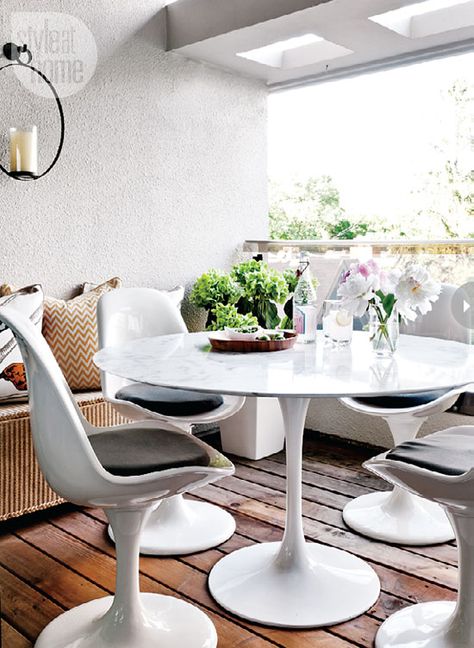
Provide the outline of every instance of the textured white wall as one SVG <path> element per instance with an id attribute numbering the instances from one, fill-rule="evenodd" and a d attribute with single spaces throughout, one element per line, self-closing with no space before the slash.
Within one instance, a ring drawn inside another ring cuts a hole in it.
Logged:
<path id="1" fill-rule="evenodd" d="M 41 281 L 47 293 L 62 296 L 84 280 L 97 281 L 118 274 L 129 285 L 172 287 L 180 282 L 189 286 L 195 277 L 211 266 L 228 268 L 244 239 L 267 236 L 266 119 L 266 92 L 263 85 L 163 52 L 164 19 L 155 0 L 102 0 L 79 3 L 69 0 L 2 0 L 0 7 L 0 41 L 9 40 L 12 11 L 60 11 L 79 17 L 89 28 L 97 41 L 99 60 L 95 76 L 84 90 L 63 100 L 67 123 L 64 153 L 53 172 L 38 182 L 20 183 L 0 174 L 0 280 L 21 284 Z M 53 102 L 28 97 L 17 80 L 9 79 L 0 88 L 0 138 L 1 160 L 7 164 L 7 132 L 19 104 L 38 101 L 44 166 L 53 151 L 57 133 L 54 126 L 49 130 L 46 117 L 56 120 Z"/>

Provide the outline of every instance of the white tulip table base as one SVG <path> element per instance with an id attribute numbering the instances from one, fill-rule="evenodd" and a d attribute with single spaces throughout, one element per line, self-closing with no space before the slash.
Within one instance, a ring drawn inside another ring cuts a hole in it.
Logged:
<path id="1" fill-rule="evenodd" d="M 35 644 L 36 648 L 215 648 L 217 644 L 217 635 L 213 624 L 207 616 L 194 606 L 173 597 L 148 593 L 140 595 L 140 609 L 134 611 L 133 618 L 128 617 L 124 624 L 120 608 L 111 607 L 114 598 L 107 597 L 89 602 L 64 613 L 51 622 L 43 631 Z"/>
<path id="2" fill-rule="evenodd" d="M 396 487 L 393 491 L 385 492 L 377 492 L 361 496 L 348 503 L 343 510 L 343 519 L 347 526 L 364 536 L 385 542 L 402 545 L 422 546 L 443 543 L 454 539 L 455 534 L 447 515 L 439 505 Z"/>
<path id="3" fill-rule="evenodd" d="M 377 600 L 380 590 L 380 582 L 375 572 L 366 562 L 347 552 L 315 543 L 307 543 L 304 536 L 302 512 L 302 450 L 304 423 L 310 399 L 296 398 L 279 398 L 285 425 L 287 465 L 287 509 L 284 535 L 281 543 L 263 543 L 237 550 L 220 560 L 212 569 L 209 578 L 209 589 L 215 600 L 225 609 L 242 618 L 265 625 L 292 628 L 312 628 L 336 624 L 356 617 L 368 610 Z"/>
<path id="4" fill-rule="evenodd" d="M 210 572 L 209 588 L 213 597 L 223 608 L 244 619 L 265 625 L 292 628 L 310 628 L 337 624 L 361 615 L 375 603 L 379 595 L 380 585 L 377 575 L 367 563 L 347 552 L 315 543 L 306 543 L 303 550 L 299 547 L 295 554 L 288 555 L 286 543 L 265 543 L 237 550 L 219 561 Z"/>
<path id="5" fill-rule="evenodd" d="M 375 648 L 472 648 L 473 644 L 474 631 L 470 624 L 457 618 L 455 613 L 456 603 L 452 602 L 441 601 L 418 604 L 408 607 L 390 616 L 381 626 L 376 636 Z"/>
<path id="6" fill-rule="evenodd" d="M 149 517 L 143 529 L 140 539 L 140 553 L 147 555 L 186 555 L 210 549 L 219 545 L 227 540 L 234 534 L 236 526 L 234 518 L 226 511 L 211 504 L 186 499 L 179 495 L 162 501 Z M 108 532 L 110 537 L 114 542 L 113 529 L 109 526 Z"/>

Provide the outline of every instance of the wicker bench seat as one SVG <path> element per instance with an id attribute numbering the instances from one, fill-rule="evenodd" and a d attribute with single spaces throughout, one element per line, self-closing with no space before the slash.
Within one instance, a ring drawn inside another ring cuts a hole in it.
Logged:
<path id="1" fill-rule="evenodd" d="M 30 430 L 29 404 L 9 402 L 0 406 L 0 522 L 5 520 L 51 507 L 64 501 L 47 485 L 36 461 Z M 85 417 L 95 426 L 108 426 L 121 424 L 126 421 L 103 399 L 101 391 L 96 392 L 76 393 L 75 398 Z"/>

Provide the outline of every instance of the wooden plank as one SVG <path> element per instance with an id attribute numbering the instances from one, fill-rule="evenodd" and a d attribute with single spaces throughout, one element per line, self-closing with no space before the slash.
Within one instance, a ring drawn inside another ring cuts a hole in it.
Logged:
<path id="1" fill-rule="evenodd" d="M 363 461 L 384 451 L 384 448 L 377 446 L 367 446 L 331 436 L 306 429 L 304 439 L 304 456 L 310 458 L 316 456 L 328 461 L 333 464 L 359 469 Z"/>
<path id="2" fill-rule="evenodd" d="M 386 491 L 391 488 L 385 481 L 371 475 L 360 466 L 358 472 L 354 469 L 345 469 L 337 465 L 322 463 L 313 459 L 305 459 L 302 464 L 305 469 L 304 475 L 309 471 L 318 474 L 329 476 L 355 484 L 359 486 L 370 485 L 367 489 L 368 494 L 374 490 Z M 269 486 L 272 476 L 279 477 L 284 480 L 286 470 L 284 454 L 280 453 L 260 462 L 255 462 L 244 460 L 237 467 L 236 474 L 244 479 Z M 456 543 L 452 542 L 434 546 L 405 546 L 407 550 L 429 556 L 452 565 L 457 565 L 457 552 Z M 303 498 L 315 501 L 342 509 L 346 502 L 351 500 L 352 496 L 343 495 L 320 489 L 314 490 L 303 482 Z M 272 487 L 283 491 L 282 482 L 276 482 Z M 318 481 L 316 477 L 310 482 Z"/>
<path id="3" fill-rule="evenodd" d="M 257 542 L 281 541 L 285 511 L 285 461 L 284 452 L 258 462 L 237 459 L 236 475 L 199 491 L 190 498 L 211 502 L 229 509 L 237 520 L 237 533 L 220 547 L 194 555 L 175 558 L 142 557 L 141 562 L 141 583 L 143 590 L 180 596 L 201 608 L 214 620 L 219 636 L 219 648 L 348 648 L 352 647 L 369 648 L 380 623 L 392 613 L 411 603 L 433 600 L 454 600 L 456 595 L 456 550 L 453 543 L 431 547 L 395 547 L 363 538 L 345 527 L 341 514 L 342 507 L 355 496 L 388 486 L 361 469 L 362 460 L 377 453 L 377 449 L 354 447 L 308 433 L 304 442 L 303 506 L 305 531 L 309 539 L 347 550 L 367 560 L 378 573 L 382 584 L 382 594 L 372 609 L 358 618 L 328 629 L 293 631 L 250 624 L 227 613 L 214 602 L 207 589 L 207 575 L 215 563 L 228 553 Z M 2 630 L 8 641 L 7 648 L 30 648 L 42 628 L 65 609 L 113 591 L 115 575 L 115 551 L 106 534 L 106 518 L 101 510 L 82 511 L 70 506 L 0 526 L 0 582 L 2 586 Z"/>
<path id="4" fill-rule="evenodd" d="M 341 468 L 343 472 L 348 471 L 358 474 L 365 472 L 362 468 L 363 462 L 372 457 L 387 450 L 381 447 L 362 446 L 358 444 L 352 444 L 345 442 L 339 442 L 333 438 L 322 435 L 306 429 L 305 433 L 303 447 L 303 461 L 307 463 L 308 470 L 312 470 L 316 464 L 320 463 Z M 284 464 L 286 461 L 285 450 L 268 457 L 269 460 L 279 462 Z M 234 460 L 238 463 L 246 463 L 252 461 L 237 456 Z M 262 460 L 251 462 L 257 466 Z M 373 479 L 380 479 L 373 475 Z"/>
<path id="5" fill-rule="evenodd" d="M 333 478 L 340 481 L 346 481 L 350 483 L 356 484 L 371 491 L 378 490 L 386 490 L 391 487 L 382 479 L 364 469 L 360 465 L 348 467 L 335 463 L 323 461 L 318 453 L 313 456 L 309 457 L 307 455 L 303 457 L 303 468 L 307 471 Z M 243 459 L 238 459 L 238 466 L 243 465 L 257 469 L 266 469 L 266 464 L 260 465 L 260 461 L 254 461 Z M 282 453 L 270 456 L 265 461 L 272 461 L 286 466 L 286 456 Z"/>
<path id="6" fill-rule="evenodd" d="M 250 518 L 237 514 L 235 508 L 231 508 L 235 518 L 238 515 L 238 530 L 248 537 L 255 541 L 277 541 L 281 540 L 282 532 L 280 523 L 280 530 L 276 527 L 265 524 L 262 530 L 261 518 Z M 420 597 L 411 596 L 411 593 L 420 590 L 423 594 L 426 590 L 426 583 L 424 582 L 416 588 L 410 573 L 403 576 L 393 570 L 385 573 L 397 574 L 397 578 L 391 578 L 391 583 L 404 583 L 406 586 L 407 598 L 415 602 L 419 601 Z M 225 545 L 221 545 L 221 549 L 227 552 L 252 544 L 252 540 L 242 542 L 242 537 L 237 534 L 232 537 Z M 453 596 L 452 591 L 445 592 L 435 585 L 434 589 L 437 599 L 446 599 L 451 600 Z M 441 545 L 432 548 L 433 554 L 433 558 L 436 559 L 436 553 L 443 554 L 447 549 L 454 550 L 447 545 Z M 388 556 L 386 560 L 390 560 L 389 556 L 391 547 L 382 543 L 375 543 L 379 546 L 381 545 Z M 373 567 L 380 571 L 384 569 L 384 564 L 379 566 L 375 563 L 371 563 Z M 455 589 L 456 585 L 455 581 L 450 580 L 450 588 Z M 360 541 L 372 544 L 372 540 L 360 538 Z M 104 521 L 105 519 L 102 513 L 95 511 L 93 513 L 100 516 Z M 396 547 L 392 547 L 395 552 L 400 550 Z M 368 558 L 370 563 L 370 555 L 366 555 L 366 559 Z M 403 594 L 399 591 L 396 593 L 400 596 Z M 225 485 L 227 480 L 220 483 Z M 211 497 L 207 501 L 213 501 Z M 340 528 L 345 529 L 344 524 Z M 257 493 L 256 488 L 253 493 Z M 346 533 L 351 533 L 347 529 Z M 195 560 L 201 560 L 200 557 Z M 261 497 L 261 493 L 257 494 Z M 225 499 L 221 503 L 225 503 Z M 357 538 L 358 536 L 351 536 Z"/>
<path id="7" fill-rule="evenodd" d="M 236 476 L 253 483 L 274 488 L 282 492 L 286 492 L 286 478 L 283 470 L 282 474 L 277 474 L 270 471 L 263 471 L 247 465 L 236 465 Z M 303 498 L 327 506 L 341 510 L 353 497 L 337 493 L 335 493 L 329 490 L 302 483 Z M 220 485 L 225 484 L 225 480 L 221 480 Z"/>
<path id="8" fill-rule="evenodd" d="M 382 565 L 391 564 L 397 569 L 405 573 L 415 574 L 431 582 L 441 584 L 453 589 L 457 587 L 456 571 L 452 566 L 437 562 L 431 558 L 418 555 L 395 546 L 391 546 L 356 535 L 348 530 L 337 529 L 311 519 L 305 518 L 304 522 L 305 532 L 308 538 L 349 551 L 365 559 Z M 263 520 L 277 527 L 284 528 L 285 511 L 270 505 L 252 500 L 214 485 L 204 487 L 199 489 L 199 497 L 205 500 L 241 513 L 259 520 Z"/>
<path id="9" fill-rule="evenodd" d="M 387 566 L 378 565 L 368 561 L 379 575 L 382 587 L 382 595 L 374 607 L 368 612 L 376 618 L 383 620 L 390 614 L 410 603 L 416 603 L 434 600 L 456 600 L 456 591 L 434 584 L 429 584 L 415 576 L 401 573 Z M 210 569 L 219 557 L 230 552 L 253 543 L 253 541 L 266 541 L 268 537 L 269 526 L 265 523 L 259 522 L 240 514 L 234 514 L 238 524 L 238 528 L 245 533 L 245 537 L 236 532 L 231 539 L 216 549 L 180 559 L 190 563 L 206 572 Z M 278 538 L 272 538 L 272 541 L 281 539 L 281 530 Z M 248 536 L 252 537 L 251 541 Z"/>
<path id="10" fill-rule="evenodd" d="M 282 477 L 248 468 L 242 471 L 239 466 L 236 472 L 237 477 L 228 477 L 218 483 L 220 487 L 275 506 L 284 510 L 286 506 L 286 480 Z M 303 485 L 303 512 L 305 516 L 347 531 L 348 527 L 344 523 L 341 513 L 343 506 L 328 507 L 324 505 L 319 505 L 320 494 L 327 492 L 307 485 Z M 442 544 L 434 547 L 418 547 L 408 546 L 402 547 L 408 551 L 430 557 L 447 564 L 457 566 L 457 550 L 455 546 L 448 544 Z M 258 477 L 254 474 L 258 471 Z"/>
<path id="11" fill-rule="evenodd" d="M 27 582 L 32 583 L 36 589 L 48 594 L 56 603 L 67 609 L 104 596 L 106 592 L 93 583 L 79 577 L 73 572 L 37 550 L 13 535 L 9 535 L 0 539 L 0 564 Z"/>
<path id="12" fill-rule="evenodd" d="M 68 608 L 81 603 L 83 596 L 88 600 L 103 596 L 113 591 L 115 576 L 115 561 L 98 552 L 94 555 L 94 550 L 86 545 L 82 547 L 79 542 L 72 543 L 70 538 L 65 539 L 64 534 L 51 544 L 52 537 L 47 528 L 54 529 L 51 525 L 44 524 L 32 530 L 24 531 L 25 536 L 36 540 L 45 547 L 49 546 L 59 560 L 67 558 L 75 570 L 74 572 L 26 542 L 21 538 L 10 537 L 1 546 L 2 561 L 10 563 L 10 568 L 17 570 L 21 577 L 31 579 L 39 589 L 47 588 L 49 594 L 63 605 Z M 256 636 L 206 608 L 205 612 L 213 618 L 220 638 L 224 645 L 234 646 L 260 646 L 268 648 L 274 644 Z M 143 591 L 152 592 L 169 595 L 176 595 L 176 592 L 146 577 L 141 577 L 141 586 Z M 66 596 L 62 586 L 67 571 L 77 581 L 73 588 L 74 592 Z M 52 569 L 59 583 L 50 582 L 45 574 Z M 89 580 L 79 575 L 79 570 L 87 572 Z M 15 565 L 11 549 L 20 558 Z M 93 580 L 99 582 L 100 586 L 89 581 Z M 185 598 L 184 592 L 180 592 L 180 597 Z"/>
<path id="13" fill-rule="evenodd" d="M 347 481 L 342 480 L 305 469 L 302 470 L 302 479 L 303 483 L 347 496 L 351 498 L 373 492 L 373 488 L 369 488 Z M 260 470 L 284 477 L 286 476 L 286 466 L 283 462 L 279 462 L 272 459 L 262 459 L 259 468 Z M 380 490 L 389 490 L 390 487 L 382 482 L 380 485 Z"/>
<path id="14" fill-rule="evenodd" d="M 286 509 L 286 495 L 285 490 L 281 491 L 275 488 L 272 488 L 231 476 L 220 482 L 219 487 L 227 491 L 241 495 L 250 500 L 256 500 L 262 503 L 276 507 L 285 511 Z M 344 526 L 341 510 L 326 506 L 312 501 L 305 497 L 302 503 L 303 515 L 312 519 L 318 520 L 327 524 L 341 528 Z M 199 496 L 199 490 L 195 493 Z"/>
<path id="15" fill-rule="evenodd" d="M 0 635 L 1 639 L 0 644 L 3 648 L 32 648 L 33 645 L 32 642 L 25 637 L 3 619 L 1 621 L 1 631 Z"/>
<path id="16" fill-rule="evenodd" d="M 220 545 L 219 549 L 181 558 L 206 571 L 210 569 L 218 558 L 218 551 L 226 554 L 255 542 L 267 542 L 280 541 L 282 537 L 282 525 L 275 527 L 268 522 L 254 517 L 250 517 L 235 510 L 231 511 L 237 523 L 237 532 L 225 543 Z M 401 573 L 389 567 L 390 563 L 390 546 L 377 542 L 386 548 L 388 555 L 386 564 L 376 564 L 370 558 L 366 559 L 378 573 L 382 583 L 382 588 L 386 584 L 385 591 L 394 593 L 399 597 L 414 603 L 432 600 L 454 600 L 456 589 L 428 582 L 410 573 Z M 87 512 L 103 523 L 107 522 L 104 514 L 99 510 L 89 511 Z M 365 538 L 365 543 L 373 542 Z"/>
<path id="17" fill-rule="evenodd" d="M 52 551 L 62 561 L 69 562 L 68 550 L 63 547 L 73 545 L 76 553 L 82 556 L 81 564 L 88 568 L 90 564 L 92 570 L 87 576 L 95 578 L 104 585 L 103 578 L 114 574 L 114 548 L 106 538 L 104 524 L 96 520 L 95 524 L 85 516 L 74 515 L 55 522 L 55 526 L 65 530 L 74 536 L 65 540 L 63 535 L 58 535 L 59 528 L 30 530 L 22 533 L 22 537 L 45 550 Z M 213 611 L 229 618 L 233 618 L 220 608 L 207 591 L 207 572 L 191 568 L 191 563 L 171 558 L 143 557 L 141 559 L 141 572 L 158 582 L 162 582 L 174 590 Z M 283 646 L 293 647 L 347 645 L 323 630 L 299 632 L 291 630 L 291 634 L 283 630 L 260 627 L 257 631 L 260 636 L 269 638 Z M 239 619 L 239 624 L 256 632 L 255 627 Z M 214 552 L 214 563 L 223 556 L 221 552 Z M 97 561 L 105 563 L 101 569 L 92 567 Z M 107 555 L 99 554 L 93 561 L 92 557 L 98 550 Z M 105 575 L 101 572 L 105 568 Z"/>
<path id="18" fill-rule="evenodd" d="M 352 626 L 350 622 L 337 627 L 331 631 L 343 633 L 346 639 L 351 639 L 363 642 L 368 631 L 375 632 L 378 624 L 375 620 L 384 620 L 388 614 L 405 606 L 410 602 L 421 602 L 435 598 L 439 600 L 452 600 L 456 597 L 454 592 L 437 586 L 429 586 L 436 588 L 435 592 L 429 591 L 424 582 L 412 576 L 408 576 L 377 565 L 373 565 L 381 578 L 382 586 L 388 585 L 397 591 L 398 597 L 393 595 L 383 592 L 378 602 L 370 612 L 373 619 L 366 621 L 365 626 L 361 622 Z M 182 562 L 195 566 L 206 575 L 215 563 L 219 559 L 226 553 L 251 544 L 255 541 L 268 541 L 268 526 L 245 516 L 237 514 L 238 529 L 244 523 L 246 534 L 252 535 L 252 540 L 237 534 L 219 548 L 191 556 L 180 558 Z M 78 526 L 72 525 L 70 515 L 65 520 L 66 528 L 73 533 L 86 534 L 88 541 L 92 541 L 100 529 L 100 525 L 91 535 L 87 519 L 80 521 L 84 516 L 80 514 L 75 516 Z M 88 511 L 100 518 L 104 518 L 103 514 L 99 511 Z M 95 524 L 103 525 L 105 532 L 105 519 L 96 520 Z M 281 529 L 277 534 L 272 540 L 281 540 Z M 110 551 L 108 543 L 105 539 L 104 548 Z M 154 558 L 145 560 L 154 561 Z"/>
<path id="19" fill-rule="evenodd" d="M 0 566 L 0 580 L 2 591 L 2 615 L 9 624 L 19 629 L 29 640 L 34 641 L 45 626 L 53 619 L 64 611 L 61 607 L 16 576 Z"/>

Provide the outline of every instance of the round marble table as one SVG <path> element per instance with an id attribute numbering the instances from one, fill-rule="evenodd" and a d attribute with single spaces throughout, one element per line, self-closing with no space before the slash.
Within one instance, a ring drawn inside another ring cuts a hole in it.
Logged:
<path id="1" fill-rule="evenodd" d="M 287 464 L 287 507 L 285 532 L 281 543 L 263 543 L 238 550 L 220 560 L 209 574 L 209 588 L 216 601 L 226 609 L 243 618 L 267 625 L 286 627 L 316 627 L 340 623 L 360 615 L 375 603 L 381 588 L 376 574 L 368 564 L 350 553 L 320 544 L 305 542 L 302 522 L 301 485 L 303 429 L 310 399 L 320 397 L 362 396 L 425 391 L 469 384 L 474 379 L 474 350 L 470 346 L 455 342 L 411 336 L 401 336 L 399 348 L 393 359 L 378 359 L 372 354 L 366 333 L 356 332 L 351 346 L 340 350 L 327 347 L 319 335 L 316 344 L 297 344 L 292 350 L 270 353 L 234 354 L 211 351 L 206 333 L 184 334 L 136 340 L 121 347 L 103 349 L 95 355 L 95 362 L 103 370 L 134 381 L 168 387 L 218 393 L 279 398 L 285 423 Z"/>

